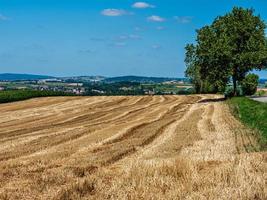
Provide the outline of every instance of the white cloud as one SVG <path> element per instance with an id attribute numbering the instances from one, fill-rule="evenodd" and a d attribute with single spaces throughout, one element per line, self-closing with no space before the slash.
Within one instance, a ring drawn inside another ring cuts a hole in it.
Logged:
<path id="1" fill-rule="evenodd" d="M 9 20 L 9 18 L 1 14 L 0 15 L 0 21 L 4 21 Z"/>
<path id="2" fill-rule="evenodd" d="M 159 16 L 154 15 L 147 18 L 148 21 L 157 22 L 164 22 L 165 20 L 165 19 Z"/>
<path id="3" fill-rule="evenodd" d="M 119 41 L 132 40 L 139 40 L 143 38 L 139 35 L 135 34 L 131 34 L 129 35 L 121 35 L 117 38 Z"/>
<path id="4" fill-rule="evenodd" d="M 137 2 L 132 5 L 133 8 L 142 9 L 150 8 L 154 8 L 156 6 L 147 3 L 145 2 Z"/>
<path id="5" fill-rule="evenodd" d="M 192 21 L 193 17 L 191 16 L 182 16 L 178 17 L 180 16 L 175 16 L 174 19 L 178 22 L 183 24 L 190 23 Z"/>
<path id="6" fill-rule="evenodd" d="M 105 16 L 115 17 L 120 16 L 131 14 L 132 13 L 128 13 L 127 11 L 120 9 L 105 9 L 101 11 L 101 14 Z"/>
<path id="7" fill-rule="evenodd" d="M 151 48 L 156 49 L 161 49 L 163 47 L 161 45 L 155 44 L 151 46 L 153 47 Z"/>

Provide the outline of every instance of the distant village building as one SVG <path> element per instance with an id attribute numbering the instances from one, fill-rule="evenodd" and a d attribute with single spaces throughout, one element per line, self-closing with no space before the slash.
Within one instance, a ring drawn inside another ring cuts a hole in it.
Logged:
<path id="1" fill-rule="evenodd" d="M 62 82 L 62 80 L 60 79 L 55 78 L 51 79 L 44 79 L 45 82 Z"/>
<path id="2" fill-rule="evenodd" d="M 148 95 L 155 95 L 155 92 L 153 88 L 153 91 L 149 90 L 145 90 L 145 94 Z"/>
<path id="3" fill-rule="evenodd" d="M 45 80 L 38 80 L 37 83 L 40 84 L 44 84 L 45 82 Z"/>
<path id="4" fill-rule="evenodd" d="M 181 83 L 176 81 L 177 80 L 173 80 L 171 81 L 166 81 L 162 83 L 165 84 L 174 84 Z"/>
<path id="5" fill-rule="evenodd" d="M 91 91 L 94 92 L 101 94 L 102 94 L 106 93 L 104 91 L 92 89 Z"/>
<path id="6" fill-rule="evenodd" d="M 20 86 L 22 87 L 17 87 L 14 89 L 22 90 L 29 89 L 25 86 Z"/>
<path id="7" fill-rule="evenodd" d="M 120 89 L 120 90 L 125 91 L 131 91 L 132 89 L 132 87 L 123 87 L 121 88 Z"/>
<path id="8" fill-rule="evenodd" d="M 49 86 L 41 86 L 40 85 L 39 90 L 44 91 L 49 90 Z"/>
<path id="9" fill-rule="evenodd" d="M 62 82 L 62 80 L 58 79 L 54 78 L 56 79 L 46 79 L 38 80 L 37 83 L 40 84 L 44 84 L 50 82 Z"/>
<path id="10" fill-rule="evenodd" d="M 85 89 L 83 88 L 74 88 L 73 90 L 72 88 L 72 93 L 76 94 L 77 95 L 81 95 L 85 93 Z"/>
<path id="11" fill-rule="evenodd" d="M 6 89 L 4 87 L 0 87 L 0 91 L 2 91 Z"/>
<path id="12" fill-rule="evenodd" d="M 66 85 L 70 86 L 79 87 L 83 86 L 83 83 L 69 83 Z"/>

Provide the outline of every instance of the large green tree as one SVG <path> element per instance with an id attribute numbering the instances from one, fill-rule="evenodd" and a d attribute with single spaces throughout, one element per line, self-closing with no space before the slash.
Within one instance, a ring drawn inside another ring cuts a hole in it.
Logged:
<path id="1" fill-rule="evenodd" d="M 197 31 L 197 43 L 195 46 L 195 56 L 194 60 L 195 64 L 199 69 L 195 72 L 200 74 L 201 79 L 205 79 L 212 83 L 216 90 L 219 91 L 224 89 L 230 79 L 232 79 L 234 90 L 234 94 L 236 95 L 237 84 L 242 82 L 248 72 L 254 69 L 261 70 L 267 67 L 267 42 L 265 36 L 265 32 L 266 24 L 260 17 L 255 15 L 253 10 L 234 7 L 231 12 L 223 16 L 217 17 L 210 26 L 206 26 Z"/>
<path id="2" fill-rule="evenodd" d="M 224 38 L 218 39 L 215 31 L 210 26 L 206 26 L 199 30 L 198 31 L 197 41 L 198 43 L 196 49 L 197 59 L 197 65 L 200 66 L 200 71 L 201 79 L 209 82 L 214 88 L 214 92 L 223 91 L 226 86 L 229 79 L 229 75 L 230 73 L 229 68 L 226 68 L 225 65 L 229 57 L 229 53 L 227 44 Z"/>

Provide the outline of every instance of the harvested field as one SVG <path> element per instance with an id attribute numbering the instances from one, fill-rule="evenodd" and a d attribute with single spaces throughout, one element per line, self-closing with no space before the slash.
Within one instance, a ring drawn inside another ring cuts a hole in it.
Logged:
<path id="1" fill-rule="evenodd" d="M 226 104 L 214 95 L 204 95 L 202 96 L 153 96 L 123 97 L 54 97 L 34 99 L 21 102 L 0 105 L 0 199 L 267 199 L 266 185 L 267 154 L 263 152 L 257 152 L 257 144 L 250 131 L 232 116 Z"/>

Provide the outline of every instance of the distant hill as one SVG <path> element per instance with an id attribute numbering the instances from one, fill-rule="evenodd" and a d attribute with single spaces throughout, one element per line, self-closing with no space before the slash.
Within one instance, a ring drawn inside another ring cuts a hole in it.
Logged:
<path id="1" fill-rule="evenodd" d="M 122 77 L 117 77 L 107 78 L 103 81 L 106 82 L 111 82 L 109 83 L 116 82 L 134 82 L 147 83 L 151 82 L 155 83 L 159 83 L 169 81 L 176 81 L 187 80 L 183 78 L 172 78 L 156 77 L 150 77 L 134 76 L 120 76 Z"/>
<path id="2" fill-rule="evenodd" d="M 49 79 L 56 78 L 51 76 L 40 75 L 24 74 L 19 74 L 3 73 L 5 74 L 0 74 L 0 80 L 3 81 L 9 81 L 26 80 L 36 80 Z"/>
<path id="3" fill-rule="evenodd" d="M 170 81 L 183 81 L 188 82 L 188 79 L 184 78 L 177 78 L 155 77 L 135 76 L 124 76 L 114 77 L 94 76 L 83 76 L 63 77 L 56 77 L 44 75 L 23 74 L 3 73 L 4 74 L 0 74 L 0 81 L 13 81 L 32 80 L 53 79 L 64 80 L 62 81 L 69 82 L 102 82 L 109 83 L 124 82 L 128 82 L 149 83 L 160 83 Z M 263 84 L 267 82 L 267 79 L 260 79 L 260 84 Z"/>
<path id="4" fill-rule="evenodd" d="M 22 74 L 3 73 L 5 74 L 0 74 L 0 81 L 13 81 L 28 80 L 32 80 L 53 79 L 59 79 L 68 82 L 104 82 L 108 83 L 123 82 L 129 82 L 150 83 L 159 83 L 169 81 L 174 81 L 187 80 L 183 78 L 174 78 L 154 77 L 133 76 L 108 77 L 100 76 L 83 76 L 63 77 L 55 77 L 43 75 Z"/>

